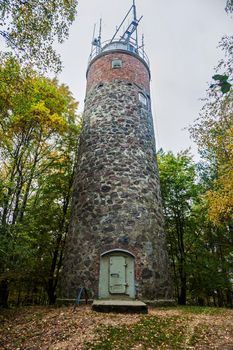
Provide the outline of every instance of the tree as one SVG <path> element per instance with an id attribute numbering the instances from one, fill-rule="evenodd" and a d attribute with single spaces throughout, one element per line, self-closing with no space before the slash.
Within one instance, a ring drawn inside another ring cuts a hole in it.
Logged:
<path id="1" fill-rule="evenodd" d="M 165 153 L 161 149 L 158 153 L 158 164 L 159 168 L 164 211 L 170 260 L 171 260 L 175 289 L 179 304 L 185 304 L 187 299 L 192 303 L 202 305 L 206 305 L 232 306 L 232 287 L 231 283 L 232 275 L 232 240 L 231 236 L 226 228 L 216 227 L 209 221 L 206 208 L 206 202 L 203 195 L 209 187 L 211 182 L 206 173 L 206 169 L 193 162 L 192 158 L 187 151 L 175 155 L 170 152 Z"/>
<path id="2" fill-rule="evenodd" d="M 232 188 L 233 178 L 233 148 L 232 144 L 233 134 L 233 92 L 232 87 L 223 92 L 221 84 L 214 84 L 210 88 L 207 92 L 207 97 L 199 117 L 190 129 L 191 135 L 199 147 L 199 151 L 203 160 L 208 163 L 208 170 L 209 176 L 212 180 L 209 184 L 205 197 L 206 198 L 210 220 L 217 225 L 228 225 L 232 226 L 233 214 L 233 192 Z M 221 82 L 222 77 L 228 77 L 229 81 L 232 79 L 232 62 L 233 38 L 226 37 L 222 39 L 221 46 L 225 52 L 225 59 L 220 61 L 217 69 L 225 72 L 223 76 L 218 74 L 213 77 L 219 77 Z"/>
<path id="3" fill-rule="evenodd" d="M 233 12 L 233 0 L 227 0 L 225 10 L 226 8 L 226 12 L 231 13 Z"/>
<path id="4" fill-rule="evenodd" d="M 77 104 L 66 86 L 58 84 L 57 80 L 52 80 L 39 76 L 29 68 L 22 68 L 16 60 L 12 58 L 1 62 L 0 69 L 0 176 L 0 220 L 1 224 L 0 257 L 0 276 L 3 284 L 2 290 L 9 287 L 9 283 L 17 288 L 25 286 L 41 265 L 41 261 L 45 260 L 48 273 L 43 275 L 33 284 L 47 289 L 50 301 L 54 302 L 54 296 L 62 255 L 62 249 L 67 228 L 73 171 L 79 128 L 76 112 Z M 42 250 L 42 245 L 47 248 Z M 0 303 L 6 304 L 4 300 Z"/>
<path id="5" fill-rule="evenodd" d="M 61 68 L 60 58 L 54 51 L 53 44 L 56 40 L 61 44 L 68 35 L 68 30 L 75 18 L 77 4 L 77 0 L 0 0 L 0 13 L 1 23 L 0 34 L 5 41 L 6 45 L 16 53 L 17 57 L 21 59 L 21 62 L 30 62 L 41 68 L 49 67 L 57 71 Z"/>
<path id="6" fill-rule="evenodd" d="M 169 152 L 166 155 L 161 149 L 158 153 L 158 163 L 160 175 L 161 186 L 161 190 L 163 201 L 170 254 L 172 262 L 174 276 L 179 305 L 180 304 L 186 304 L 187 288 L 187 275 L 188 267 L 187 254 L 188 246 L 192 245 L 194 234 L 190 235 L 193 233 L 193 225 L 192 208 L 196 199 L 198 187 L 195 183 L 196 174 L 195 171 L 195 166 L 188 152 L 181 153 L 176 156 Z"/>
<path id="7" fill-rule="evenodd" d="M 203 231 L 209 261 L 208 265 L 211 269 L 212 282 L 209 285 L 209 294 L 219 306 L 232 306 L 232 251 L 233 239 L 232 235 L 233 221 L 233 191 L 232 187 L 233 179 L 233 148 L 232 144 L 233 134 L 233 92 L 232 88 L 233 70 L 233 36 L 224 36 L 221 41 L 219 46 L 224 52 L 224 58 L 220 60 L 213 77 L 214 82 L 207 91 L 205 102 L 199 117 L 190 128 L 191 135 L 197 144 L 200 155 L 202 160 L 199 165 L 199 179 L 202 185 L 203 190 L 203 194 L 201 199 L 203 211 L 207 214 L 204 222 Z M 232 12 L 233 8 L 233 2 L 229 0 L 226 8 L 227 12 Z"/>

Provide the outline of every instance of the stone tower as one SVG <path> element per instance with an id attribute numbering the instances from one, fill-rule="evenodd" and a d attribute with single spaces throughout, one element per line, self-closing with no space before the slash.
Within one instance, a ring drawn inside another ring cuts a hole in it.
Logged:
<path id="1" fill-rule="evenodd" d="M 159 177 L 156 162 L 155 142 L 151 107 L 149 63 L 143 48 L 139 48 L 137 41 L 137 28 L 139 21 L 136 17 L 136 7 L 132 4 L 133 20 L 120 39 L 116 39 L 120 27 L 110 41 L 102 47 L 99 35 L 93 42 L 93 49 L 87 69 L 87 83 L 82 133 L 79 146 L 70 227 L 66 245 L 62 282 L 62 298 L 75 298 L 80 287 L 84 285 L 93 298 L 115 298 L 120 297 L 135 299 L 169 301 L 172 297 L 168 258 L 165 241 L 164 225 L 160 193 Z M 136 33 L 136 39 L 132 38 Z"/>

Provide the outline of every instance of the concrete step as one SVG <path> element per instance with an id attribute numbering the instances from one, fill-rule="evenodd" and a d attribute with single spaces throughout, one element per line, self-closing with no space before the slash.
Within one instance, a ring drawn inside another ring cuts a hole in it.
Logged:
<path id="1" fill-rule="evenodd" d="M 148 313 L 148 309 L 147 305 L 143 302 L 138 300 L 124 300 L 111 299 L 107 300 L 94 300 L 92 305 L 92 309 L 95 311 L 102 312 L 109 312 L 128 313 Z"/>

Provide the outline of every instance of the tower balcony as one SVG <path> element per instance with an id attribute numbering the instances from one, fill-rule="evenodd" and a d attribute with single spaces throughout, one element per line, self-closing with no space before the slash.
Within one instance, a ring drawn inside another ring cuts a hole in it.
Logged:
<path id="1" fill-rule="evenodd" d="M 150 67 L 149 59 L 144 50 L 144 47 L 137 47 L 134 42 L 135 41 L 131 41 L 131 40 L 127 42 L 120 39 L 118 40 L 113 40 L 115 41 L 110 40 L 103 42 L 102 46 L 97 45 L 99 44 L 93 46 L 93 48 L 89 57 L 88 65 L 98 56 L 106 53 L 111 51 L 124 51 L 137 57 L 141 60 L 143 60 L 145 64 L 149 67 Z"/>

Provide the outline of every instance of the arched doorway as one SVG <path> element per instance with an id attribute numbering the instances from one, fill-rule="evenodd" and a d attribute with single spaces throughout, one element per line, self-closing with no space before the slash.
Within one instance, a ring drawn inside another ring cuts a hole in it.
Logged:
<path id="1" fill-rule="evenodd" d="M 102 253 L 100 257 L 100 265 L 99 288 L 99 298 L 111 298 L 122 297 L 135 298 L 135 258 L 133 254 L 128 251 L 119 249 L 114 249 L 109 251 Z"/>

